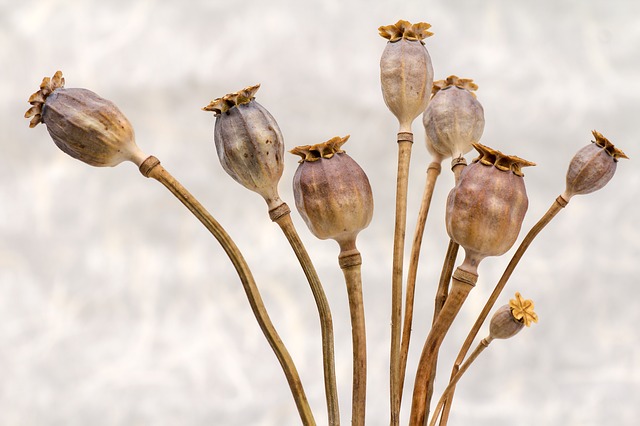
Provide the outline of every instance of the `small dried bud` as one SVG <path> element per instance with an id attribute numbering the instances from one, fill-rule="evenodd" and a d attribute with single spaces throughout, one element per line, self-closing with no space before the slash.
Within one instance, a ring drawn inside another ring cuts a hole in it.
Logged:
<path id="1" fill-rule="evenodd" d="M 389 40 L 381 58 L 380 66 L 382 91 L 385 103 L 391 111 L 399 120 L 401 131 L 410 133 L 413 120 L 424 111 L 427 106 L 433 81 L 433 69 L 430 56 L 424 45 L 423 39 L 433 34 L 427 30 L 431 26 L 426 23 L 411 24 L 406 21 L 401 20 L 393 25 L 383 26 L 379 28 L 380 35 Z"/>
<path id="2" fill-rule="evenodd" d="M 290 152 L 303 157 L 294 176 L 293 185 L 296 207 L 313 234 L 320 239 L 334 239 L 341 245 L 354 241 L 359 231 L 367 227 L 371 220 L 373 211 L 373 198 L 369 181 L 365 173 L 357 163 L 340 148 L 350 136 L 344 138 L 336 137 L 320 144 L 296 147 Z"/>
<path id="3" fill-rule="evenodd" d="M 124 161 L 128 160 L 140 165 L 146 157 L 136 145 L 133 128 L 122 112 L 111 102 L 86 89 L 74 88 L 64 88 L 64 79 L 58 70 L 51 79 L 44 77 L 39 90 L 28 99 L 32 106 L 25 114 L 25 118 L 31 118 L 30 127 L 34 127 L 41 122 L 45 124 L 50 135 L 57 146 L 67 154 L 92 166 L 114 166 Z"/>
<path id="4" fill-rule="evenodd" d="M 458 158 L 469 152 L 472 148 L 472 144 L 479 141 L 483 133 L 485 121 L 483 108 L 473 92 L 479 87 L 470 79 L 461 79 L 453 75 L 444 80 L 435 81 L 433 85 L 433 95 L 423 115 L 423 122 L 426 134 L 427 147 L 432 154 L 436 153 L 445 158 Z"/>
<path id="5" fill-rule="evenodd" d="M 263 106 L 256 102 L 254 96 L 260 86 L 255 85 L 234 93 L 228 94 L 211 102 L 202 110 L 214 112 L 216 118 L 214 130 L 214 140 L 218 156 L 223 168 L 232 178 L 245 187 L 261 195 L 266 201 L 270 209 L 276 207 L 282 203 L 279 196 L 277 187 L 283 172 L 283 160 L 284 148 L 283 137 L 276 121 L 273 117 Z"/>
<path id="6" fill-rule="evenodd" d="M 521 167 L 535 165 L 516 156 L 509 156 L 480 144 L 473 144 L 481 155 L 462 171 L 459 181 L 448 196 L 446 210 L 446 227 L 450 238 L 464 248 L 468 260 L 474 268 L 484 257 L 501 255 L 511 248 L 517 237 L 528 206 L 528 201 Z"/>
<path id="7" fill-rule="evenodd" d="M 512 337 L 522 330 L 525 326 L 529 327 L 533 322 L 538 323 L 538 317 L 534 310 L 534 306 L 533 301 L 524 299 L 518 291 L 515 295 L 515 299 L 511 299 L 508 304 L 501 307 L 495 312 L 490 322 L 490 339 L 507 339 Z"/>
<path id="8" fill-rule="evenodd" d="M 588 194 L 604 187 L 611 179 L 615 173 L 617 166 L 618 158 L 629 158 L 621 150 L 617 148 L 606 138 L 601 134 L 595 130 L 591 132 L 596 139 L 592 143 L 579 150 L 573 158 L 570 163 L 566 177 L 566 189 L 562 196 L 567 202 L 573 195 L 582 194 Z"/>

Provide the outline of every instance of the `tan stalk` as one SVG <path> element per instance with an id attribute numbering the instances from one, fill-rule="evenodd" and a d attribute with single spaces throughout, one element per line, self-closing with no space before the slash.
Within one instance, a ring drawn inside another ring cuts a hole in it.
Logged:
<path id="1" fill-rule="evenodd" d="M 427 177 L 416 225 L 409 264 L 405 300 L 405 311 L 404 315 L 400 354 L 400 374 L 399 381 L 400 403 L 401 403 L 405 377 L 406 373 L 406 366 L 410 341 L 412 327 L 413 313 L 418 264 L 425 226 L 434 189 L 438 176 L 441 170 L 441 166 L 439 162 L 434 161 L 429 166 L 427 170 Z"/>
<path id="2" fill-rule="evenodd" d="M 448 397 L 454 390 L 457 383 L 475 360 L 489 345 L 493 339 L 489 336 L 482 340 L 466 361 L 460 367 L 460 368 L 445 389 L 434 410 L 429 426 L 435 426 L 439 415 Z"/>
<path id="3" fill-rule="evenodd" d="M 543 216 L 531 229 L 527 234 L 514 254 L 482 310 L 463 344 L 455 361 L 451 375 L 451 381 L 455 377 L 481 327 L 507 283 L 511 275 L 527 249 L 534 239 L 545 226 L 567 205 L 568 201 L 559 195 L 547 212 Z M 447 424 L 452 399 L 455 392 L 455 385 L 454 385 L 445 401 L 440 426 L 443 426 Z"/>
<path id="4" fill-rule="evenodd" d="M 327 298 L 314 266 L 303 244 L 291 219 L 290 210 L 285 202 L 269 212 L 271 219 L 279 225 L 290 244 L 298 259 L 310 286 L 319 313 L 321 329 L 325 391 L 328 413 L 329 425 L 336 426 L 340 425 L 340 419 L 335 369 L 334 336 L 331 312 Z"/>
<path id="5" fill-rule="evenodd" d="M 410 426 L 423 426 L 428 416 L 430 399 L 433 391 L 431 377 L 435 375 L 435 363 L 438 351 L 446 334 L 471 290 L 477 281 L 478 277 L 476 268 L 465 261 L 453 274 L 451 284 L 451 290 L 442 309 L 429 334 L 424 345 L 418 366 L 414 387 L 410 419 Z"/>
<path id="6" fill-rule="evenodd" d="M 339 257 L 339 263 L 344 275 L 348 294 L 352 331 L 353 367 L 352 402 L 352 426 L 365 426 L 366 395 L 367 369 L 366 336 L 366 330 L 362 288 L 361 269 L 362 260 L 359 252 L 355 247 L 355 240 L 353 244 L 341 245 L 341 251 Z"/>
<path id="7" fill-rule="evenodd" d="M 231 260 L 239 276 L 253 312 L 260 327 L 276 355 L 282 367 L 292 393 L 303 425 L 316 425 L 315 421 L 304 391 L 298 372 L 291 357 L 274 327 L 267 312 L 252 274 L 241 253 L 231 238 L 221 226 L 211 215 L 170 173 L 165 170 L 156 157 L 150 156 L 140 165 L 140 172 L 145 176 L 156 180 L 164 185 L 177 199 L 183 203 L 210 232 L 218 241 Z"/>
<path id="8" fill-rule="evenodd" d="M 402 318 L 403 270 L 403 261 L 406 225 L 406 218 L 408 183 L 410 158 L 414 135 L 401 127 L 397 140 L 398 144 L 398 160 L 394 238 L 392 280 L 391 313 L 391 335 L 390 368 L 391 410 L 391 425 L 399 425 L 399 420 L 401 387 L 400 372 L 400 353 Z"/>

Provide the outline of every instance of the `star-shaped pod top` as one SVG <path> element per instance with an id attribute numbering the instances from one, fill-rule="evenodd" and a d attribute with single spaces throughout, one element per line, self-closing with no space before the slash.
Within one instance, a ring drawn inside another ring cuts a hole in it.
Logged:
<path id="1" fill-rule="evenodd" d="M 405 20 L 399 20 L 397 23 L 379 27 L 378 29 L 381 36 L 387 39 L 391 42 L 395 42 L 403 38 L 409 40 L 422 42 L 426 38 L 430 37 L 434 34 L 428 30 L 431 26 L 430 24 L 423 22 L 412 24 Z"/>

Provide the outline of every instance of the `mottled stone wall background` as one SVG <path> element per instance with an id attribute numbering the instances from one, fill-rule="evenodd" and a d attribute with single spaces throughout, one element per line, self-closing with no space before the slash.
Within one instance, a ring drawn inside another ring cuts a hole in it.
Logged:
<path id="1" fill-rule="evenodd" d="M 523 229 L 529 229 L 563 190 L 566 167 L 574 152 L 590 141 L 592 128 L 601 131 L 632 158 L 622 163 L 610 186 L 589 196 L 576 197 L 530 248 L 500 302 L 506 302 L 516 290 L 535 301 L 541 322 L 509 342 L 495 342 L 460 384 L 450 425 L 635 425 L 640 415 L 639 205 L 640 3 L 634 0 L 444 1 L 152 1 L 0 1 L 0 424 L 8 426 L 57 425 L 297 425 L 298 418 L 281 370 L 253 318 L 239 282 L 222 250 L 193 217 L 156 182 L 143 178 L 130 163 L 111 169 L 94 169 L 64 155 L 52 143 L 43 125 L 31 131 L 22 116 L 42 77 L 63 69 L 69 87 L 87 87 L 118 104 L 134 124 L 140 148 L 155 156 L 203 202 L 234 237 L 253 269 L 276 326 L 296 361 L 319 424 L 325 423 L 318 322 L 310 291 L 282 234 L 269 220 L 263 200 L 234 183 L 220 168 L 212 143 L 213 116 L 200 110 L 212 98 L 260 82 L 259 100 L 277 118 L 289 148 L 351 133 L 346 149 L 370 175 L 377 207 L 372 225 L 361 236 L 369 345 L 368 425 L 388 425 L 388 360 L 391 262 L 397 125 L 381 99 L 378 62 L 385 44 L 376 27 L 402 19 L 431 22 L 435 36 L 427 40 L 437 79 L 452 74 L 475 79 L 486 114 L 485 144 L 539 163 L 525 172 L 531 205 Z M 348 309 L 335 243 L 315 240 L 296 214 L 295 221 L 319 271 L 334 311 L 338 379 L 344 423 L 349 421 L 351 351 Z M 431 316 L 434 285 L 446 247 L 443 203 L 453 180 L 445 167 L 434 197 L 420 271 L 414 343 L 409 361 L 409 384 Z M 444 344 L 441 362 L 443 379 L 460 343 L 506 264 L 509 256 L 483 262 L 480 280 Z M 428 161 L 420 126 L 415 126 L 407 233 L 412 234 Z M 297 159 L 288 154 L 280 193 L 292 206 L 291 182 Z"/>

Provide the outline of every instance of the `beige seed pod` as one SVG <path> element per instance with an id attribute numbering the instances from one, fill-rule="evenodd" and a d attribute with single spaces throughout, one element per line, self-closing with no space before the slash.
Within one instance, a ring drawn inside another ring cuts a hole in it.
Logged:
<path id="1" fill-rule="evenodd" d="M 342 245 L 354 242 L 358 233 L 370 223 L 373 212 L 373 198 L 369 181 L 364 171 L 354 160 L 340 148 L 348 140 L 349 136 L 343 138 L 335 137 L 321 144 L 296 147 L 290 152 L 303 157 L 294 176 L 293 185 L 296 207 L 313 234 L 320 239 L 333 239 Z"/>
<path id="2" fill-rule="evenodd" d="M 579 194 L 588 194 L 604 187 L 611 179 L 615 173 L 617 166 L 618 158 L 628 158 L 624 152 L 617 148 L 605 137 L 600 133 L 594 130 L 592 132 L 595 139 L 592 143 L 579 150 L 570 162 L 566 177 L 566 189 L 562 196 L 567 202 L 573 196 Z"/>
<path id="3" fill-rule="evenodd" d="M 483 133 L 485 121 L 483 108 L 473 92 L 479 87 L 470 79 L 461 79 L 453 75 L 444 80 L 435 81 L 433 85 L 433 95 L 423 115 L 423 122 L 426 134 L 427 149 L 434 155 L 436 153 L 445 158 L 458 158 L 469 152 L 473 148 L 473 144 L 479 141 Z"/>
<path id="4" fill-rule="evenodd" d="M 489 256 L 499 256 L 509 250 L 518 236 L 528 205 L 528 201 L 521 167 L 536 165 L 535 164 L 515 156 L 507 156 L 498 151 L 480 144 L 473 144 L 481 155 L 462 171 L 459 181 L 448 196 L 446 210 L 446 227 L 450 238 L 464 248 L 468 267 L 474 270 L 483 258 Z"/>
<path id="5" fill-rule="evenodd" d="M 124 161 L 131 161 L 139 165 L 147 158 L 136 145 L 133 128 L 128 120 L 115 104 L 86 89 L 76 88 L 64 88 L 64 79 L 61 72 L 57 71 L 52 78 L 44 78 L 38 91 L 28 99 L 32 106 L 25 114 L 25 118 L 31 118 L 30 127 L 34 127 L 41 122 L 45 124 L 50 135 L 57 146 L 67 154 L 92 166 L 114 166 Z"/>
<path id="6" fill-rule="evenodd" d="M 433 82 L 433 69 L 430 56 L 422 40 L 434 34 L 428 31 L 430 25 L 426 23 L 413 24 L 400 19 L 396 24 L 380 27 L 379 32 L 381 36 L 389 40 L 383 52 L 380 63 L 382 91 L 385 103 L 398 120 L 400 125 L 400 132 L 411 132 L 411 124 L 415 118 L 423 112 L 427 106 Z"/>
<path id="7" fill-rule="evenodd" d="M 255 100 L 255 94 L 260 86 L 255 85 L 214 100 L 202 110 L 214 112 L 216 119 L 214 129 L 214 140 L 218 157 L 224 170 L 235 180 L 245 187 L 261 195 L 267 203 L 270 210 L 282 204 L 277 187 L 283 172 L 284 143 L 282 134 L 276 121 L 270 113 Z"/>

